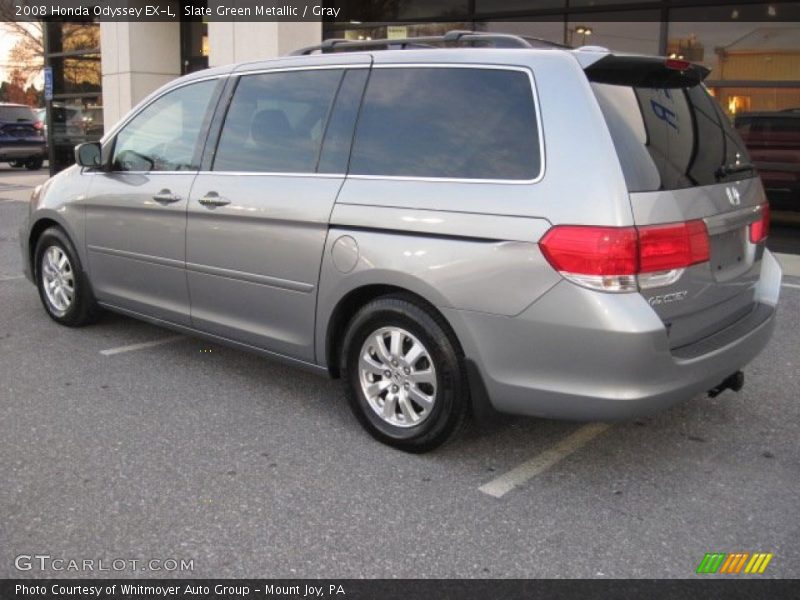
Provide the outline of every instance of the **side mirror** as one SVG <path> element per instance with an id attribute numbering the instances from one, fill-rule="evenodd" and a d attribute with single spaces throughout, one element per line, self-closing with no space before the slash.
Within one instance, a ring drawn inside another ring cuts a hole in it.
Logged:
<path id="1" fill-rule="evenodd" d="M 78 165 L 85 167 L 97 167 L 101 166 L 101 144 L 98 142 L 87 142 L 77 145 L 75 148 L 75 158 Z"/>

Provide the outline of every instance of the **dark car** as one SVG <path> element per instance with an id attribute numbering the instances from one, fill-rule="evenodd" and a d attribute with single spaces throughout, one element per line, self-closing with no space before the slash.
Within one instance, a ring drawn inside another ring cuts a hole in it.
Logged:
<path id="1" fill-rule="evenodd" d="M 747 147 L 752 159 L 760 174 L 772 208 L 779 210 L 800 210 L 800 109 L 791 109 L 778 112 L 761 112 L 745 113 L 736 117 L 735 124 Z"/>
<path id="2" fill-rule="evenodd" d="M 42 167 L 46 154 L 46 142 L 43 132 L 43 123 L 37 117 L 33 109 L 28 106 L 16 104 L 0 103 L 0 161 L 7 162 L 16 167 L 24 166 L 32 171 Z"/>

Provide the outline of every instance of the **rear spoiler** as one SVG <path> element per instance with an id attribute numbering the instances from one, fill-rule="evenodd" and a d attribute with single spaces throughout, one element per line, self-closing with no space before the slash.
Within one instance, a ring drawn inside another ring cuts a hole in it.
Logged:
<path id="1" fill-rule="evenodd" d="M 676 88 L 693 87 L 699 84 L 707 77 L 710 72 L 709 68 L 683 60 L 669 58 L 632 55 L 622 55 L 607 54 L 583 68 L 591 82 L 635 87 L 654 88 Z"/>

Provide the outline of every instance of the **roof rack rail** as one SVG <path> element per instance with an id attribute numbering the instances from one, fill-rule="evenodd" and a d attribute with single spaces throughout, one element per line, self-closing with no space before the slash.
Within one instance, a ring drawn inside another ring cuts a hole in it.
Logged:
<path id="1" fill-rule="evenodd" d="M 564 45 L 537 38 L 526 37 L 502 33 L 477 32 L 466 30 L 451 30 L 440 36 L 428 36 L 394 39 L 356 40 L 350 40 L 338 38 L 324 40 L 321 44 L 302 48 L 291 52 L 289 56 L 309 55 L 315 52 L 324 53 L 365 49 L 403 49 L 438 48 L 437 44 L 479 43 L 481 47 L 487 46 L 495 48 L 523 48 L 550 47 L 569 48 Z"/>

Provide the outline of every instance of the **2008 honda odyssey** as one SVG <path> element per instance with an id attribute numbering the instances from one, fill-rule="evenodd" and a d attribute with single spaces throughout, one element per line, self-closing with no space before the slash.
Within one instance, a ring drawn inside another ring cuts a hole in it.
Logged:
<path id="1" fill-rule="evenodd" d="M 702 84 L 705 68 L 671 59 L 616 54 L 597 48 L 569 50 L 511 36 L 452 33 L 437 39 L 327 44 L 298 56 L 212 69 L 178 79 L 149 96 L 99 142 L 76 149 L 78 163 L 35 190 L 21 240 L 28 276 L 37 283 L 46 312 L 58 323 L 74 326 L 91 322 L 99 306 L 291 362 L 343 379 L 355 414 L 376 439 L 418 452 L 435 447 L 458 431 L 469 415 L 487 405 L 508 413 L 574 419 L 623 419 L 707 392 L 741 387 L 741 369 L 767 345 L 773 326 L 782 272 L 765 245 L 769 207 L 741 140 Z"/>

